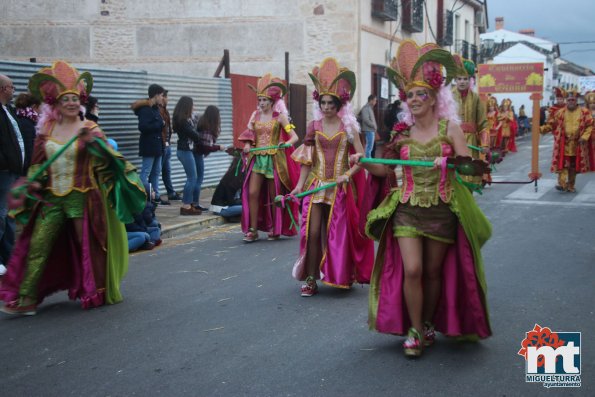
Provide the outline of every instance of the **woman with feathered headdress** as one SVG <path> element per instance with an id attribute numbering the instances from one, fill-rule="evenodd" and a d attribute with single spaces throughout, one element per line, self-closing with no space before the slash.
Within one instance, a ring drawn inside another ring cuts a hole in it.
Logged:
<path id="1" fill-rule="evenodd" d="M 292 193 L 296 194 L 336 182 L 338 186 L 325 189 L 304 198 L 302 204 L 300 254 L 293 271 L 294 278 L 306 282 L 301 288 L 301 295 L 305 297 L 313 296 L 318 292 L 317 279 L 330 286 L 347 289 L 355 282 L 368 283 L 373 261 L 373 242 L 365 237 L 358 229 L 359 209 L 358 203 L 363 196 L 364 181 L 357 165 L 349 166 L 349 154 L 364 152 L 359 137 L 359 124 L 354 116 L 350 101 L 355 91 L 356 85 L 354 72 L 340 66 L 334 58 L 327 58 L 309 74 L 315 86 L 314 96 L 314 120 L 309 124 L 303 144 L 293 153 L 293 158 L 301 164 L 300 179 Z"/>
<path id="2" fill-rule="evenodd" d="M 499 113 L 497 100 L 494 96 L 490 96 L 486 104 L 486 114 L 487 124 L 489 132 L 490 145 L 490 149 L 496 149 L 496 143 L 499 139 L 501 124 L 498 118 Z"/>
<path id="3" fill-rule="evenodd" d="M 29 91 L 44 102 L 37 126 L 38 130 L 27 181 L 12 194 L 18 194 L 12 205 L 12 214 L 19 221 L 26 224 L 13 252 L 8 272 L 4 277 L 0 291 L 0 298 L 7 302 L 2 309 L 5 313 L 19 315 L 34 315 L 38 304 L 47 296 L 59 290 L 68 290 L 70 299 L 80 299 L 83 309 L 120 302 L 122 298 L 119 288 L 121 279 L 127 271 L 128 249 L 124 223 L 132 222 L 134 213 L 142 212 L 145 202 L 145 192 L 133 166 L 105 143 L 105 136 L 96 123 L 84 118 L 84 103 L 92 88 L 93 80 L 89 72 L 80 73 L 66 62 L 58 61 L 50 68 L 44 68 L 30 78 Z"/>
<path id="4" fill-rule="evenodd" d="M 297 203 L 288 203 L 292 216 L 282 208 L 271 205 L 277 195 L 283 195 L 291 191 L 297 181 L 299 171 L 297 165 L 290 157 L 294 145 L 299 139 L 294 130 L 295 126 L 290 123 L 287 109 L 283 97 L 287 91 L 283 81 L 269 73 L 259 79 L 256 87 L 248 86 L 257 93 L 258 109 L 252 113 L 247 129 L 238 137 L 239 141 L 244 143 L 244 153 L 248 156 L 245 180 L 242 192 L 242 212 L 241 223 L 244 234 L 244 241 L 249 243 L 258 240 L 258 230 L 267 231 L 269 240 L 277 240 L 282 235 L 291 236 L 297 233 L 291 226 L 291 219 L 297 217 Z M 292 145 L 286 149 L 280 147 L 285 144 Z M 251 151 L 262 147 L 263 150 Z"/>
<path id="5" fill-rule="evenodd" d="M 371 281 L 369 311 L 369 326 L 381 332 L 408 336 L 403 345 L 406 356 L 420 356 L 423 347 L 433 344 L 436 330 L 450 336 L 486 337 L 491 334 L 486 305 L 486 290 L 480 247 L 491 235 L 491 226 L 475 202 L 469 191 L 447 166 L 447 159 L 456 156 L 470 156 L 464 136 L 460 127 L 451 91 L 445 87 L 456 71 L 452 56 L 434 44 L 426 44 L 420 47 L 411 40 L 403 41 L 388 71 L 390 77 L 399 89 L 405 112 L 404 121 L 394 124 L 391 142 L 386 146 L 385 157 L 406 160 L 434 160 L 434 168 L 403 166 L 403 183 L 400 188 L 384 189 L 387 197 L 367 215 L 366 231 L 370 237 L 380 241 Z M 373 196 L 376 192 L 371 188 L 387 180 L 394 178 L 394 170 L 384 165 L 363 163 L 364 167 L 374 176 L 366 193 Z M 443 66 L 447 72 L 445 80 L 442 70 Z"/>
<path id="6" fill-rule="evenodd" d="M 506 98 L 502 101 L 499 111 L 498 119 L 501 125 L 499 137 L 499 141 L 495 145 L 505 153 L 509 151 L 513 152 L 517 152 L 515 141 L 516 133 L 518 128 L 517 125 L 512 108 L 511 109 L 512 103 L 510 99 Z"/>

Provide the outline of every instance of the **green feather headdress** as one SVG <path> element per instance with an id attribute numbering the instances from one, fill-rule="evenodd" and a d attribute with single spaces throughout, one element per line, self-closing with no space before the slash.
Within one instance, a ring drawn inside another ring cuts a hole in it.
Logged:
<path id="1" fill-rule="evenodd" d="M 50 67 L 43 68 L 31 77 L 28 86 L 30 93 L 45 102 L 52 102 L 58 99 L 65 94 L 74 94 L 80 96 L 86 96 L 90 94 L 93 86 L 93 76 L 88 72 L 79 73 L 75 68 L 66 62 L 62 61 L 57 61 Z"/>
<path id="2" fill-rule="evenodd" d="M 325 58 L 319 66 L 316 66 L 309 75 L 314 84 L 316 92 L 315 96 L 331 95 L 338 98 L 343 102 L 352 99 L 356 89 L 356 81 L 355 74 L 350 70 L 341 66 L 335 58 Z"/>
<path id="3" fill-rule="evenodd" d="M 454 60 L 451 54 L 447 51 L 440 48 L 437 44 L 431 43 L 427 43 L 420 47 L 413 40 L 405 40 L 400 45 L 396 55 L 391 62 L 391 66 L 387 68 L 387 74 L 390 80 L 402 91 L 406 91 L 415 86 L 420 86 L 435 90 L 439 89 L 443 85 L 447 84 L 457 75 L 457 68 Z M 445 77 L 442 68 L 446 71 Z"/>
<path id="4" fill-rule="evenodd" d="M 251 89 L 259 96 L 265 97 L 271 99 L 275 101 L 281 98 L 286 94 L 287 90 L 286 86 L 281 79 L 277 77 L 273 77 L 271 73 L 268 73 L 258 79 L 256 87 L 250 84 L 247 86 Z"/>

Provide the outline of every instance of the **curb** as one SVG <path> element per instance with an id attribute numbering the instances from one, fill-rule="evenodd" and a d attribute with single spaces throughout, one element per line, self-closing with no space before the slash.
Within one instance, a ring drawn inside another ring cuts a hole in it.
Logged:
<path id="1" fill-rule="evenodd" d="M 162 239 L 168 239 L 174 237 L 186 236 L 190 234 L 210 227 L 222 225 L 226 223 L 223 217 L 216 215 L 208 215 L 199 220 L 188 221 L 162 227 L 161 235 Z"/>

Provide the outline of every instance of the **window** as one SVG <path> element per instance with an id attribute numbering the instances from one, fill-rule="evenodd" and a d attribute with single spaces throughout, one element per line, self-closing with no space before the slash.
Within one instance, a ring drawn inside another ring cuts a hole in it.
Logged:
<path id="1" fill-rule="evenodd" d="M 453 30 L 454 20 L 452 11 L 446 11 L 442 35 L 440 42 L 442 46 L 448 46 L 452 45 L 454 41 L 453 38 L 454 34 Z"/>
<path id="2" fill-rule="evenodd" d="M 398 0 L 372 0 L 372 16 L 376 18 L 380 19 L 384 21 L 396 21 L 398 16 Z"/>
<path id="3" fill-rule="evenodd" d="M 402 8 L 403 12 L 402 19 L 402 28 L 410 32 L 423 32 L 424 24 L 423 25 L 424 15 L 423 11 L 424 1 L 422 0 L 402 0 Z"/>

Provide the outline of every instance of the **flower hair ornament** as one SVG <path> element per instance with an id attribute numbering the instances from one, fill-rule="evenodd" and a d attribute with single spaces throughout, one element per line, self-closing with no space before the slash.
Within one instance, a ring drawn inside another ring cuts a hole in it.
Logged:
<path id="1" fill-rule="evenodd" d="M 32 94 L 46 103 L 52 105 L 61 97 L 66 94 L 74 94 L 79 96 L 81 103 L 85 103 L 87 98 L 91 91 L 93 86 L 93 76 L 88 72 L 79 73 L 76 68 L 64 61 L 57 61 L 50 67 L 43 68 L 30 78 L 28 88 Z"/>
<path id="2" fill-rule="evenodd" d="M 457 73 L 457 68 L 452 56 L 448 51 L 441 49 L 436 43 L 426 43 L 420 47 L 412 40 L 405 40 L 400 45 L 396 54 L 387 70 L 387 74 L 390 80 L 399 88 L 401 101 L 405 100 L 405 93 L 413 87 L 424 87 L 436 91 L 441 87 L 451 81 Z M 446 77 L 443 76 L 442 67 L 446 69 Z"/>
<path id="3" fill-rule="evenodd" d="M 356 88 L 356 80 L 355 75 L 352 71 L 345 67 L 341 67 L 336 59 L 330 57 L 324 59 L 320 65 L 315 67 L 309 75 L 314 84 L 315 90 L 313 94 L 314 101 L 318 101 L 319 96 L 328 95 L 336 97 L 344 104 L 352 99 Z"/>

